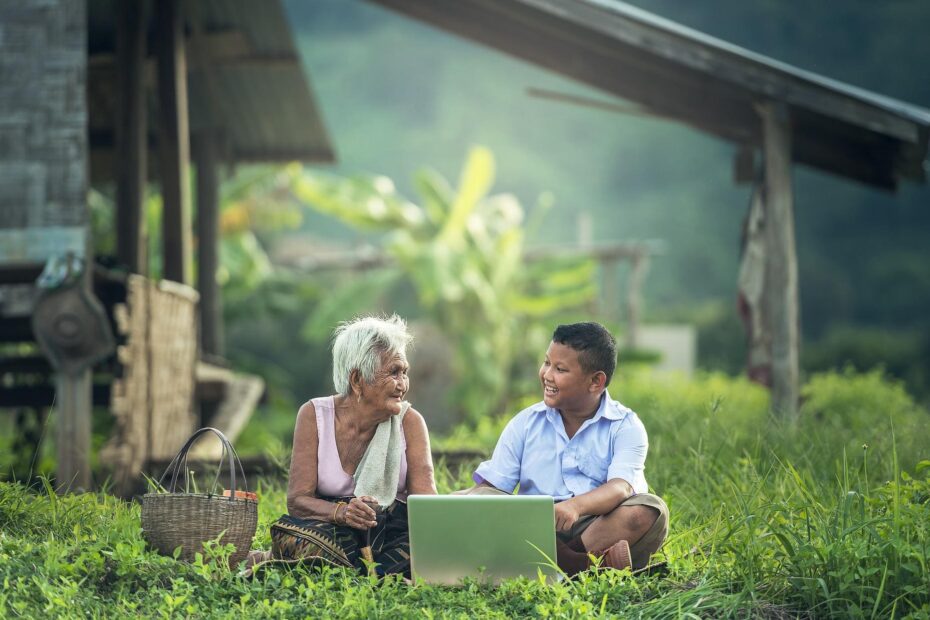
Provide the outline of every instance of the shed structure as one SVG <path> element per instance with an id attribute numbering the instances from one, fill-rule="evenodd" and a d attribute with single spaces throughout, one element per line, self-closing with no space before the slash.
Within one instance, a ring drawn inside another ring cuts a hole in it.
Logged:
<path id="1" fill-rule="evenodd" d="M 743 257 L 739 275 L 740 307 L 747 326 L 750 376 L 772 387 L 772 408 L 792 416 L 798 404 L 799 300 L 793 212 L 792 165 L 798 163 L 887 190 L 895 190 L 902 181 L 925 182 L 930 111 L 811 73 L 736 46 L 623 3 L 610 0 L 368 0 L 633 102 L 647 113 L 686 125 L 736 144 L 738 148 L 734 170 L 737 182 L 754 182 L 753 197 L 745 226 Z"/>
<path id="2" fill-rule="evenodd" d="M 225 164 L 295 161 L 332 162 L 334 155 L 307 78 L 300 63 L 280 0 L 21 0 L 0 4 L 0 161 L 0 343 L 41 342 L 45 356 L 16 357 L 17 346 L 4 346 L 0 358 L 0 408 L 43 410 L 54 402 L 57 412 L 58 482 L 76 488 L 90 488 L 90 411 L 93 403 L 142 411 L 127 435 L 142 438 L 115 451 L 117 471 L 134 474 L 140 458 L 162 458 L 192 427 L 198 358 L 222 355 L 221 301 L 216 280 L 220 168 Z M 89 186 L 113 184 L 116 196 L 117 278 L 94 268 L 86 194 Z M 147 234 L 144 209 L 148 179 L 156 178 L 163 198 L 162 247 L 163 283 L 148 281 Z M 104 334 L 119 332 L 119 355 L 106 358 L 118 378 L 114 384 L 93 384 L 93 369 L 106 354 L 106 346 L 83 352 L 69 339 L 86 333 L 84 320 Z M 55 266 L 60 273 L 74 265 L 81 277 L 51 277 L 60 299 L 50 304 L 35 281 L 44 267 Z M 196 222 L 192 219 L 190 164 L 196 166 Z M 197 291 L 192 271 L 194 237 L 197 241 Z M 54 356 L 43 343 L 62 344 Z M 152 430 L 163 430 L 153 443 Z"/>

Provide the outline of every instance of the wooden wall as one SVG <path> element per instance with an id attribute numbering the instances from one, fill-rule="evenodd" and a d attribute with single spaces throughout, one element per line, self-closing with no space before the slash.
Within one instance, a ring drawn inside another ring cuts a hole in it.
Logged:
<path id="1" fill-rule="evenodd" d="M 0 229 L 83 226 L 87 220 L 86 204 L 87 172 L 86 47 L 86 0 L 4 0 L 0 5 L 0 90 Z M 4 260 L 3 247 L 0 243 L 0 263 Z"/>
<path id="2" fill-rule="evenodd" d="M 194 409 L 195 367 L 197 360 L 197 292 L 189 287 L 168 281 L 156 282 L 132 273 L 128 279 L 126 303 L 115 307 L 118 332 L 126 339 L 116 352 L 122 367 L 122 376 L 113 382 L 110 409 L 116 421 L 115 431 L 101 452 L 100 461 L 110 470 L 116 493 L 124 493 L 131 488 L 147 460 L 169 460 L 193 432 L 197 422 Z"/>

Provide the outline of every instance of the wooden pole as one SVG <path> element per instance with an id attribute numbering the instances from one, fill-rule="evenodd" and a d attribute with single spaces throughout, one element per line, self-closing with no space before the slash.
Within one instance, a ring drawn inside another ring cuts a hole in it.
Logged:
<path id="1" fill-rule="evenodd" d="M 618 290 L 618 267 L 619 259 L 608 259 L 599 261 L 601 276 L 600 315 L 611 322 L 620 320 L 620 296 Z"/>
<path id="2" fill-rule="evenodd" d="M 117 180 L 116 201 L 117 257 L 133 273 L 147 274 L 145 244 L 145 226 L 144 209 L 147 157 L 147 115 L 144 80 L 145 42 L 145 7 L 142 1 L 117 1 L 117 69 L 118 91 L 117 106 L 115 175 Z"/>
<path id="3" fill-rule="evenodd" d="M 56 131 L 57 140 L 68 147 L 63 152 L 72 164 L 68 169 L 69 182 L 59 189 L 68 211 L 79 215 L 76 219 L 84 229 L 83 251 L 79 251 L 77 257 L 85 262 L 80 285 L 92 292 L 93 255 L 86 195 L 88 182 L 86 161 L 88 157 L 86 92 L 87 88 L 87 2 L 79 0 L 75 2 L 62 3 L 53 20 L 49 24 L 64 20 L 68 28 L 62 32 L 72 32 L 80 36 L 56 38 L 48 49 L 56 51 L 56 55 L 48 57 L 56 65 L 73 53 L 80 61 L 74 65 L 74 73 L 68 75 L 67 88 L 59 94 L 62 99 L 48 102 L 51 108 L 61 106 L 64 110 L 76 112 L 73 126 L 44 128 Z M 91 489 L 90 453 L 91 449 L 92 373 L 90 368 L 71 373 L 56 371 L 56 482 L 59 489 L 74 491 Z M 43 209 L 52 208 L 52 204 L 42 205 Z M 81 127 L 73 136 L 72 128 Z M 70 54 L 62 56 L 61 51 Z"/>
<path id="4" fill-rule="evenodd" d="M 159 0 L 155 3 L 156 23 L 156 41 L 158 66 L 159 134 L 159 158 L 163 207 L 163 278 L 185 284 L 190 284 L 191 231 L 189 173 L 189 138 L 187 76 L 181 0 Z"/>
<path id="5" fill-rule="evenodd" d="M 793 212 L 793 193 L 791 173 L 791 129 L 789 112 L 784 104 L 768 103 L 758 107 L 762 118 L 766 222 L 764 227 L 768 252 L 765 270 L 765 315 L 769 322 L 772 336 L 772 408 L 778 414 L 790 417 L 796 416 L 799 396 L 799 306 L 798 273 Z"/>
<path id="6" fill-rule="evenodd" d="M 632 269 L 629 277 L 627 297 L 627 315 L 628 329 L 626 346 L 630 349 L 636 349 L 639 345 L 639 328 L 641 320 L 642 299 L 641 294 L 642 288 L 649 263 L 649 256 L 645 253 L 639 253 L 632 258 Z"/>
<path id="7" fill-rule="evenodd" d="M 198 288 L 200 295 L 199 305 L 201 329 L 201 347 L 204 353 L 220 356 L 224 354 L 222 307 L 221 292 L 217 282 L 219 230 L 219 203 L 216 146 L 213 135 L 208 131 L 195 137 L 194 146 L 194 155 L 197 172 L 197 228 L 198 250 Z"/>
<path id="8" fill-rule="evenodd" d="M 73 492 L 90 490 L 91 486 L 90 457 L 91 434 L 92 374 L 90 368 L 74 373 L 58 372 L 56 376 L 57 402 L 58 417 L 56 439 L 57 460 L 56 483 L 61 492 L 69 491 Z"/>

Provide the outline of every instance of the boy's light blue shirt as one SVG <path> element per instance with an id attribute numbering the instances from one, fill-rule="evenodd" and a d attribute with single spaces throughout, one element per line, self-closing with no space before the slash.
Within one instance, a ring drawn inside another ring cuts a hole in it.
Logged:
<path id="1" fill-rule="evenodd" d="M 558 500 L 592 491 L 611 479 L 621 478 L 630 484 L 635 493 L 645 493 L 649 489 L 643 472 L 648 448 L 648 439 L 644 426 L 634 412 L 620 403 L 611 399 L 605 389 L 597 413 L 584 423 L 572 438 L 568 438 L 559 412 L 540 402 L 520 412 L 508 423 L 498 441 L 491 459 L 480 464 L 472 477 L 476 483 L 486 482 L 503 491 L 510 492 L 519 484 L 519 494 L 552 496 Z"/>

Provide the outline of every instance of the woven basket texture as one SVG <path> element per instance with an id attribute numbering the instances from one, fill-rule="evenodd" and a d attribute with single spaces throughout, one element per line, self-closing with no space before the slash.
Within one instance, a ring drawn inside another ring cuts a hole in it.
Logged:
<path id="1" fill-rule="evenodd" d="M 225 531 L 220 544 L 230 543 L 236 547 L 230 558 L 230 566 L 234 567 L 248 555 L 257 526 L 258 512 L 258 501 L 246 499 L 235 499 L 214 495 L 186 493 L 147 493 L 143 498 L 141 517 L 143 536 L 151 546 L 164 555 L 172 555 L 177 547 L 181 546 L 180 559 L 191 562 L 197 553 L 203 551 L 203 543 L 215 539 Z"/>

